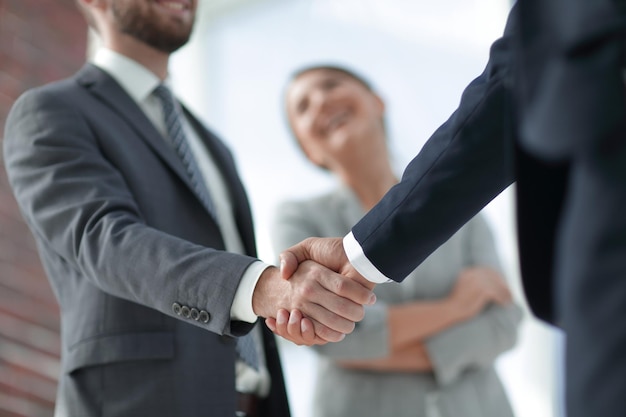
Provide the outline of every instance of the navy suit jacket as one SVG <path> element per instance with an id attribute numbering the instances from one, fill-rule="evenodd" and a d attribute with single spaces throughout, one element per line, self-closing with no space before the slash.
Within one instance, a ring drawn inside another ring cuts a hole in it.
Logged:
<path id="1" fill-rule="evenodd" d="M 624 11 L 616 0 L 519 0 L 512 10 L 503 37 L 493 44 L 486 70 L 465 89 L 458 109 L 433 135 L 407 168 L 401 181 L 351 230 L 369 260 L 385 275 L 399 282 L 453 233 L 511 183 L 515 182 L 520 262 L 523 286 L 532 311 L 539 317 L 564 329 L 567 336 L 566 369 L 568 417 L 622 416 L 626 377 L 626 329 L 622 324 L 626 313 L 626 158 L 626 102 L 624 82 Z"/>

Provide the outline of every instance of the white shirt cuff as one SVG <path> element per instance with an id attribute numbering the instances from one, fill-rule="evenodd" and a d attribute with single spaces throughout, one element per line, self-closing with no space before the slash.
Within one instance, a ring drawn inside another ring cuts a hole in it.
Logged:
<path id="1" fill-rule="evenodd" d="M 254 313 L 252 306 L 252 298 L 255 287 L 263 271 L 270 266 L 260 261 L 255 261 L 247 268 L 240 282 L 231 307 L 231 318 L 237 320 L 245 321 L 253 324 L 258 318 Z"/>
<path id="2" fill-rule="evenodd" d="M 371 282 L 378 284 L 392 282 L 392 280 L 386 276 L 375 267 L 365 255 L 360 245 L 351 232 L 343 238 L 343 247 L 348 259 L 354 268 L 364 277 Z"/>

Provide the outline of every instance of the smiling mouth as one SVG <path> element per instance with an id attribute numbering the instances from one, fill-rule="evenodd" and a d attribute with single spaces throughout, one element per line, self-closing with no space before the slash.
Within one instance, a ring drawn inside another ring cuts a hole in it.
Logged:
<path id="1" fill-rule="evenodd" d="M 347 110 L 337 112 L 331 116 L 322 124 L 322 128 L 321 130 L 324 135 L 327 135 L 340 128 L 345 125 L 348 121 L 351 113 Z"/>
<path id="2" fill-rule="evenodd" d="M 178 12 L 185 11 L 190 9 L 190 5 L 186 2 L 168 1 L 158 1 L 157 3 L 164 8 L 166 8 L 172 11 Z"/>

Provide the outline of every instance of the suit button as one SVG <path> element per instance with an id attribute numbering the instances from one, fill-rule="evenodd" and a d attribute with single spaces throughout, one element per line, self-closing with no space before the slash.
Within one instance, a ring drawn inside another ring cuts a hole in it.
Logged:
<path id="1" fill-rule="evenodd" d="M 190 313 L 190 318 L 197 321 L 199 318 L 199 311 L 195 308 L 191 308 Z"/>
<path id="2" fill-rule="evenodd" d="M 190 316 L 190 311 L 189 307 L 185 306 L 182 306 L 181 311 L 181 315 L 186 318 L 189 318 Z"/>
<path id="3" fill-rule="evenodd" d="M 199 321 L 203 323 L 208 323 L 210 319 L 210 316 L 208 312 L 204 310 L 201 310 L 199 314 L 198 322 Z"/>
<path id="4" fill-rule="evenodd" d="M 177 303 L 173 303 L 172 308 L 173 312 L 177 315 L 181 315 L 181 305 Z"/>

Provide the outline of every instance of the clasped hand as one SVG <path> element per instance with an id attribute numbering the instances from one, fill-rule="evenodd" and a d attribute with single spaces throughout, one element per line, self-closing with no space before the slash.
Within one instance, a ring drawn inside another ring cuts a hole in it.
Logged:
<path id="1" fill-rule="evenodd" d="M 339 341 L 354 330 L 355 323 L 364 318 L 364 305 L 374 304 L 376 298 L 372 290 L 375 285 L 361 276 L 350 264 L 344 252 L 341 238 L 309 238 L 281 253 L 280 258 L 280 268 L 270 267 L 260 277 L 253 295 L 253 309 L 257 315 L 266 318 L 266 324 L 274 333 L 300 345 L 312 345 Z"/>

